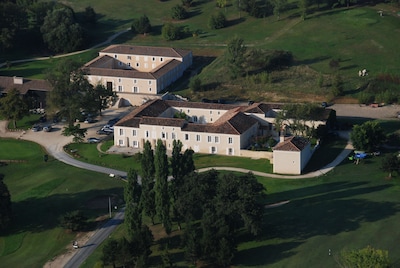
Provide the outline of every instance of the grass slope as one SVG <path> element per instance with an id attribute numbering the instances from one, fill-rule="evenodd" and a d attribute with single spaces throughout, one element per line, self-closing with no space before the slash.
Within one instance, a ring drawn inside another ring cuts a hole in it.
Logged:
<path id="1" fill-rule="evenodd" d="M 91 222 L 100 215 L 108 214 L 107 208 L 102 210 L 90 209 L 87 205 L 88 201 L 98 196 L 112 195 L 114 194 L 122 198 L 122 183 L 116 180 L 112 180 L 105 175 L 70 167 L 51 158 L 47 163 L 42 162 L 44 152 L 41 147 L 36 144 L 29 142 L 5 139 L 0 139 L 1 150 L 0 159 L 5 160 L 21 160 L 21 163 L 11 163 L 0 168 L 0 173 L 4 175 L 4 181 L 7 185 L 12 197 L 14 219 L 10 231 L 0 236 L 0 261 L 2 267 L 42 267 L 44 263 L 62 252 L 66 246 L 73 240 L 75 234 L 67 232 L 59 226 L 59 217 L 69 211 L 80 209 L 88 216 Z"/>

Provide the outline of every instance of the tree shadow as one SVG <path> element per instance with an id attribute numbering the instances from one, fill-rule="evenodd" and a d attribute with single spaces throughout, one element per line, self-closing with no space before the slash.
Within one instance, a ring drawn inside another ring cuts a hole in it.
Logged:
<path id="1" fill-rule="evenodd" d="M 314 64 L 319 62 L 324 61 L 332 57 L 329 56 L 319 56 L 314 58 L 302 60 L 296 61 L 294 63 L 295 66 L 302 65 L 309 65 Z"/>
<path id="2" fill-rule="evenodd" d="M 398 213 L 400 209 L 399 204 L 392 202 L 377 202 L 368 200 L 364 198 L 356 198 L 356 196 L 380 192 L 393 186 L 391 184 L 372 186 L 368 186 L 369 181 L 353 182 L 342 181 L 281 192 L 268 196 L 269 203 L 285 200 L 291 200 L 287 204 L 265 210 L 263 232 L 257 239 L 261 241 L 270 240 L 290 240 L 292 241 L 274 245 L 263 245 L 249 249 L 239 251 L 234 259 L 235 263 L 254 266 L 270 264 L 291 256 L 290 251 L 298 247 L 306 240 L 312 237 L 324 235 L 336 235 L 343 232 L 350 232 L 359 229 L 363 223 L 375 222 Z M 240 243 L 254 241 L 254 237 L 243 233 L 239 238 Z"/>
<path id="3" fill-rule="evenodd" d="M 31 189 L 31 194 L 38 196 L 25 199 L 21 201 L 12 203 L 13 215 L 14 215 L 12 228 L 8 231 L 11 233 L 27 232 L 36 233 L 55 228 L 60 226 L 60 218 L 68 212 L 76 210 L 81 210 L 86 215 L 93 214 L 94 209 L 87 207 L 87 202 L 91 199 L 97 196 L 102 196 L 116 194 L 121 197 L 123 193 L 122 188 L 116 188 L 100 190 L 93 190 L 85 192 L 48 195 L 54 188 L 63 184 L 64 180 L 57 179 Z M 97 208 L 94 213 L 100 215 L 104 215 L 108 213 L 107 204 L 104 204 L 104 212 L 100 212 Z M 88 229 L 92 228 L 96 229 L 97 225 L 88 222 Z M 119 224 L 118 220 L 116 220 L 109 224 Z"/>
<path id="4" fill-rule="evenodd" d="M 246 19 L 243 17 L 239 18 L 233 19 L 232 20 L 228 20 L 227 19 L 226 24 L 225 28 L 231 27 L 239 24 L 244 22 Z"/>

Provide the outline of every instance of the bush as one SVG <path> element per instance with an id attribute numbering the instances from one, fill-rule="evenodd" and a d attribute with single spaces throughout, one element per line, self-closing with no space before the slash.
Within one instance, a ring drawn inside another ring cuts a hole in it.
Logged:
<path id="1" fill-rule="evenodd" d="M 183 5 L 178 4 L 174 6 L 171 11 L 171 15 L 172 19 L 182 20 L 187 18 L 188 14 L 186 10 L 183 6 Z"/>
<path id="2" fill-rule="evenodd" d="M 132 31 L 141 34 L 145 34 L 150 32 L 151 30 L 151 25 L 149 20 L 147 16 L 145 15 L 143 15 L 143 16 L 137 19 L 134 19 L 131 27 Z"/>
<path id="3" fill-rule="evenodd" d="M 201 91 L 202 89 L 201 79 L 197 76 L 194 77 L 193 76 L 189 83 L 189 87 L 192 91 L 197 92 L 197 91 Z"/>
<path id="4" fill-rule="evenodd" d="M 225 27 L 226 25 L 226 18 L 224 14 L 220 11 L 215 15 L 211 15 L 211 17 L 209 19 L 208 25 L 210 29 L 220 29 Z"/>
<path id="5" fill-rule="evenodd" d="M 169 41 L 173 40 L 177 40 L 180 39 L 181 35 L 181 31 L 179 27 L 171 23 L 166 23 L 162 28 L 162 35 L 164 39 Z"/>

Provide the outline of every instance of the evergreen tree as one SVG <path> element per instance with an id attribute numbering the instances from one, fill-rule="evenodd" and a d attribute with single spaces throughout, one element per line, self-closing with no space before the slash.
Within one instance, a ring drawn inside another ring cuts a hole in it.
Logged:
<path id="1" fill-rule="evenodd" d="M 167 234 L 171 233 L 170 205 L 170 199 L 168 185 L 168 159 L 166 153 L 166 148 L 161 139 L 159 139 L 156 146 L 155 153 L 155 196 L 156 210 L 160 220 L 164 227 Z"/>
<path id="2" fill-rule="evenodd" d="M 155 170 L 154 161 L 154 155 L 149 141 L 145 141 L 143 152 L 141 155 L 141 159 L 142 181 L 141 180 L 142 186 L 142 193 L 140 202 L 146 215 L 150 217 L 153 224 L 154 224 L 154 218 L 156 214 L 155 198 L 154 183 Z"/>
<path id="3" fill-rule="evenodd" d="M 142 208 L 140 202 L 142 191 L 141 187 L 138 182 L 138 176 L 135 170 L 130 169 L 128 173 L 127 179 L 127 183 L 124 190 L 124 197 L 126 205 L 125 213 L 125 217 L 124 221 L 129 239 L 131 239 L 135 233 L 140 231 L 142 226 Z"/>
<path id="4" fill-rule="evenodd" d="M 145 15 L 144 15 L 137 19 L 134 19 L 131 27 L 132 31 L 140 34 L 144 34 L 151 32 L 151 26 L 149 18 Z"/>

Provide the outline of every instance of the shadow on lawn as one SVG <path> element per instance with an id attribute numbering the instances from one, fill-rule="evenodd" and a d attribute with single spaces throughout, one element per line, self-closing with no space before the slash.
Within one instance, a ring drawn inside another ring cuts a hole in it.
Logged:
<path id="1" fill-rule="evenodd" d="M 122 188 L 116 188 L 101 190 L 93 190 L 85 192 L 75 193 L 56 194 L 48 196 L 45 192 L 42 197 L 32 197 L 19 202 L 13 202 L 12 207 L 14 216 L 13 221 L 13 227 L 9 233 L 28 232 L 26 231 L 33 233 L 51 229 L 60 226 L 60 217 L 66 214 L 66 212 L 78 210 L 82 210 L 84 213 L 93 210 L 87 207 L 87 201 L 94 197 L 117 194 L 122 197 Z M 107 204 L 105 204 L 104 213 L 102 214 L 107 214 L 108 212 Z M 94 227 L 95 225 L 88 223 L 88 227 Z"/>
<path id="2" fill-rule="evenodd" d="M 245 265 L 252 265 L 272 263 L 284 258 L 288 257 L 288 251 L 292 251 L 304 241 L 312 237 L 324 235 L 336 235 L 343 232 L 348 232 L 356 230 L 365 222 L 375 222 L 393 215 L 399 211 L 399 205 L 392 202 L 377 202 L 362 198 L 356 198 L 356 196 L 368 194 L 376 192 L 380 192 L 392 186 L 389 184 L 385 185 L 369 186 L 369 182 L 365 181 L 357 182 L 349 182 L 344 181 L 332 183 L 324 184 L 269 195 L 270 203 L 278 202 L 284 200 L 290 200 L 290 202 L 282 206 L 265 210 L 263 232 L 259 238 L 260 241 L 267 240 L 276 241 L 277 244 L 257 247 L 239 252 L 236 259 L 235 263 Z M 254 241 L 254 238 L 247 235 L 239 237 L 240 242 Z M 284 241 L 287 243 L 279 243 L 279 241 Z M 290 240 L 293 242 L 286 242 Z"/>

